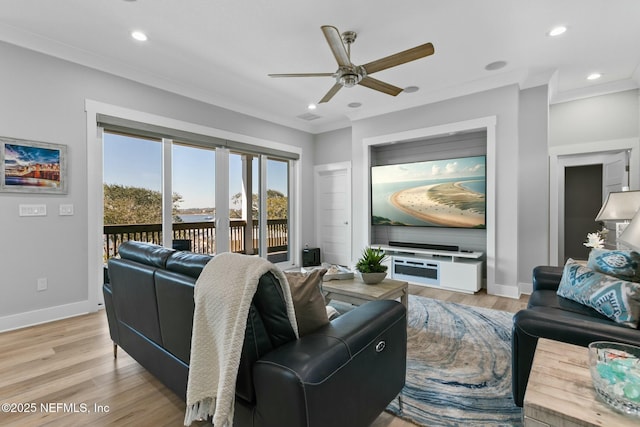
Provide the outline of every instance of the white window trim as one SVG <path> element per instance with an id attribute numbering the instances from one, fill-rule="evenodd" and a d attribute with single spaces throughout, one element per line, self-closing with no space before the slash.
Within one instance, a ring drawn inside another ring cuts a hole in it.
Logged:
<path id="1" fill-rule="evenodd" d="M 102 260 L 103 252 L 102 233 L 103 223 L 103 168 L 102 129 L 97 124 L 98 115 L 106 115 L 208 136 L 231 140 L 253 145 L 297 154 L 302 158 L 302 148 L 282 143 L 227 131 L 119 106 L 86 99 L 85 104 L 87 136 L 87 180 L 88 198 L 87 202 L 88 252 L 88 297 L 89 307 L 96 311 L 103 302 L 101 287 L 103 280 L 103 265 Z M 295 202 L 290 220 L 290 253 L 291 259 L 282 265 L 283 268 L 299 264 L 298 256 L 301 236 L 301 226 L 298 222 L 301 196 L 300 192 L 301 184 L 294 185 L 295 192 L 291 193 Z M 294 173 L 290 174 L 290 181 L 301 179 L 300 160 L 289 160 Z"/>

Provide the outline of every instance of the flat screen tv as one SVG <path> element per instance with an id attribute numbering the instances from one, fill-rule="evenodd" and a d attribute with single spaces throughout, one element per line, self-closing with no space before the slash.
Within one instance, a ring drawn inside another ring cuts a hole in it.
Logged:
<path id="1" fill-rule="evenodd" d="M 486 228 L 486 156 L 469 157 L 378 166 L 371 167 L 371 225 L 379 225 L 434 227 L 476 228 L 482 229 Z"/>

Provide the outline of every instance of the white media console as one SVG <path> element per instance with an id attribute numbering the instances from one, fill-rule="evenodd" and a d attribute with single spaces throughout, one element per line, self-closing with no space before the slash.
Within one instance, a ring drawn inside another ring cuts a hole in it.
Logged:
<path id="1" fill-rule="evenodd" d="M 456 251 L 436 250 L 372 244 L 372 248 L 382 248 L 389 257 L 388 264 L 391 279 L 404 280 L 413 284 L 440 288 L 468 293 L 475 293 L 481 289 L 482 279 L 483 252 L 465 251 Z"/>

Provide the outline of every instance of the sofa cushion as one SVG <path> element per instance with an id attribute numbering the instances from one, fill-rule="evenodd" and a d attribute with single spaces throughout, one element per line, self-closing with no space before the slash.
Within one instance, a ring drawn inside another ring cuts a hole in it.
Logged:
<path id="1" fill-rule="evenodd" d="M 176 251 L 157 245 L 143 242 L 133 241 L 126 241 L 121 244 L 118 249 L 118 253 L 122 259 L 126 259 L 147 265 L 160 268 L 165 268 L 166 260 Z"/>
<path id="2" fill-rule="evenodd" d="M 577 263 L 570 258 L 565 265 L 557 294 L 562 297 L 567 298 L 593 308 L 613 320 L 625 326 L 637 328 L 640 315 L 640 284 L 621 280 L 614 277 L 599 273 Z"/>
<path id="3" fill-rule="evenodd" d="M 548 290 L 540 290 L 532 293 L 529 299 L 527 308 L 541 307 L 547 309 L 553 309 L 562 311 L 575 313 L 595 318 L 604 319 L 608 321 L 612 320 L 590 307 L 581 303 L 559 296 L 556 291 Z"/>
<path id="4" fill-rule="evenodd" d="M 640 282 L 640 273 L 639 269 L 640 261 L 640 253 L 633 251 L 613 250 L 599 249 L 595 248 L 590 251 L 587 267 L 595 271 L 627 281 Z"/>
<path id="5" fill-rule="evenodd" d="M 177 251 L 170 256 L 166 261 L 166 269 L 171 271 L 189 276 L 193 278 L 197 279 L 205 266 L 212 259 L 212 255 L 194 253 L 186 251 Z"/>
<path id="6" fill-rule="evenodd" d="M 324 298 L 321 292 L 322 279 L 327 270 L 325 269 L 318 269 L 309 273 L 289 272 L 284 272 L 290 287 L 295 310 L 297 323 L 300 337 L 316 330 L 329 322 Z"/>

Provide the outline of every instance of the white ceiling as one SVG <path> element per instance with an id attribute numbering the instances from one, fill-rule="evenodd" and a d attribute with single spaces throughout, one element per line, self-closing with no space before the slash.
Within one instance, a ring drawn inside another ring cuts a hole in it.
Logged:
<path id="1" fill-rule="evenodd" d="M 640 87 L 640 1 L 636 0 L 364 0 L 136 0 L 0 0 L 0 40 L 45 53 L 163 89 L 288 126 L 315 133 L 347 126 L 350 121 L 511 84 L 526 88 L 550 82 L 553 102 Z M 338 68 L 319 26 L 334 25 L 341 31 L 354 30 L 359 35 L 352 49 L 352 61 L 359 65 L 428 42 L 436 46 L 434 55 L 376 73 L 374 77 L 399 87 L 418 86 L 421 90 L 392 97 L 361 86 L 342 89 L 329 103 L 321 104 L 313 113 L 321 118 L 309 121 L 296 117 L 308 113 L 307 104 L 318 102 L 335 82 L 331 77 L 272 79 L 268 73 L 334 72 Z M 564 35 L 551 39 L 545 33 L 559 23 L 569 27 Z M 149 39 L 145 44 L 131 39 L 130 32 L 138 29 L 147 33 Z M 496 71 L 484 70 L 487 63 L 503 60 L 508 66 Z M 604 76 L 595 82 L 584 79 L 595 70 Z M 363 103 L 359 109 L 347 107 L 350 102 Z"/>

